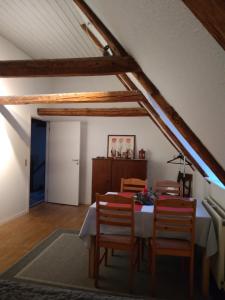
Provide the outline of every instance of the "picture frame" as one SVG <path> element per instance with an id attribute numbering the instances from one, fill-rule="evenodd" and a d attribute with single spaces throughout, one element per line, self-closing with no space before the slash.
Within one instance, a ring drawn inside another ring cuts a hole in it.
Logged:
<path id="1" fill-rule="evenodd" d="M 107 150 L 107 156 L 108 158 L 121 159 L 134 159 L 135 157 L 135 142 L 136 136 L 134 135 L 108 135 Z"/>

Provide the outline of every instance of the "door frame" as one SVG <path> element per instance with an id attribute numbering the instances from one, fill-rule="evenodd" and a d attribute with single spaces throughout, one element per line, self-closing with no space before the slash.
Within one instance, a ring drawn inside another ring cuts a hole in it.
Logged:
<path id="1" fill-rule="evenodd" d="M 46 121 L 46 160 L 45 177 L 45 202 L 48 202 L 48 172 L 49 156 L 49 133 L 50 125 L 50 121 Z"/>
<path id="2" fill-rule="evenodd" d="M 28 184 L 28 211 L 31 209 L 30 204 L 30 181 L 31 163 L 31 144 L 32 126 L 32 119 L 33 119 L 47 123 L 46 124 L 46 141 L 45 164 L 45 190 L 44 201 L 42 202 L 46 202 L 46 178 L 47 174 L 46 170 L 47 166 L 47 144 L 48 126 L 48 121 L 41 118 L 40 118 L 36 115 L 31 114 L 30 119 L 30 139 L 29 156 L 29 164 L 27 160 L 28 175 L 27 178 L 28 182 L 27 186 Z"/>

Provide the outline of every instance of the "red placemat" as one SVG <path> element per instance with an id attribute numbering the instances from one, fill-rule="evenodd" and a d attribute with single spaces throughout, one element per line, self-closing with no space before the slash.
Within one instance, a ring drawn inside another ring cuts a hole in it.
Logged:
<path id="1" fill-rule="evenodd" d="M 135 212 L 141 212 L 142 210 L 143 205 L 135 203 Z"/>

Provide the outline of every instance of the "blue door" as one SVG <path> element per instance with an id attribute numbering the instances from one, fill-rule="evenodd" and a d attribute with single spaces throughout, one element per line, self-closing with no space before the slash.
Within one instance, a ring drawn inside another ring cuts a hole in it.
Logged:
<path id="1" fill-rule="evenodd" d="M 30 180 L 30 208 L 40 203 L 44 202 L 45 198 L 45 182 L 46 148 L 46 122 L 36 119 L 32 119 L 31 126 L 31 147 Z"/>

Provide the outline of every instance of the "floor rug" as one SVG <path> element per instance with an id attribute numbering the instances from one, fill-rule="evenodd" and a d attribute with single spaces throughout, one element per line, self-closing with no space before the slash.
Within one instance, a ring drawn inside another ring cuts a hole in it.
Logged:
<path id="1" fill-rule="evenodd" d="M 76 232 L 62 230 L 58 230 L 45 240 L 6 272 L 0 276 L 0 279 L 9 280 L 15 280 L 23 282 L 38 283 L 53 286 L 69 288 L 82 288 L 94 290 L 94 280 L 88 277 L 88 249 L 86 249 L 83 242 L 78 236 Z M 157 290 L 157 299 L 188 299 L 188 269 L 181 273 L 180 262 L 177 258 L 164 259 L 160 257 L 160 262 L 157 270 L 160 272 Z M 129 289 L 128 285 L 129 271 L 128 258 L 125 253 L 116 251 L 115 255 L 109 257 L 109 264 L 106 268 L 103 264 L 100 269 L 100 279 L 99 284 L 102 291 L 107 291 L 127 294 Z M 147 259 L 142 262 L 140 272 L 135 273 L 134 296 L 150 298 L 150 278 Z M 195 293 L 195 299 L 201 299 L 198 290 Z"/>

